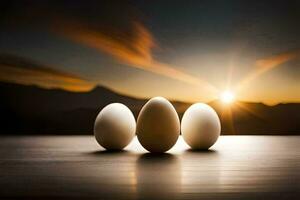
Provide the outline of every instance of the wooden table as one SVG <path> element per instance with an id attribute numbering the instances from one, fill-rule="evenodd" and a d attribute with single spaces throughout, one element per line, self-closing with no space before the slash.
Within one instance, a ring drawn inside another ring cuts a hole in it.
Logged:
<path id="1" fill-rule="evenodd" d="M 154 155 L 146 152 L 140 145 L 136 139 L 122 152 L 106 152 L 96 142 L 92 136 L 1 136 L 0 141 L 0 199 L 109 199 L 114 200 L 127 199 L 223 199 L 300 199 L 300 136 L 221 136 L 217 142 L 210 151 L 200 152 L 191 151 L 181 138 L 173 148 L 167 153 L 159 155 Z"/>

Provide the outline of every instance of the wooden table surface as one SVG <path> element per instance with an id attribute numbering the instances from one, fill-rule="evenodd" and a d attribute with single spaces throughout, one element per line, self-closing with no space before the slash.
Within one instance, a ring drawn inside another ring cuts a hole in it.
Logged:
<path id="1" fill-rule="evenodd" d="M 157 155 L 148 153 L 140 146 L 136 139 L 122 152 L 106 152 L 96 142 L 92 136 L 1 136 L 0 141 L 0 199 L 109 199 L 114 200 L 127 199 L 223 199 L 300 199 L 300 136 L 221 136 L 217 142 L 210 151 L 202 152 L 191 151 L 180 137 L 177 143 L 168 153 Z"/>

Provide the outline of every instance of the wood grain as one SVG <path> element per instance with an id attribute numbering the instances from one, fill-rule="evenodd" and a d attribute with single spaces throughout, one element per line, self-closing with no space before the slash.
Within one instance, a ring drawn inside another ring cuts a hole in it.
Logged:
<path id="1" fill-rule="evenodd" d="M 196 152 L 189 150 L 181 137 L 175 146 L 168 153 L 157 155 L 147 153 L 139 144 L 136 139 L 122 152 L 106 152 L 97 144 L 92 136 L 1 136 L 0 141 L 0 199 L 110 199 L 114 200 L 121 199 L 300 199 L 300 136 L 221 136 L 216 144 L 208 151 Z"/>

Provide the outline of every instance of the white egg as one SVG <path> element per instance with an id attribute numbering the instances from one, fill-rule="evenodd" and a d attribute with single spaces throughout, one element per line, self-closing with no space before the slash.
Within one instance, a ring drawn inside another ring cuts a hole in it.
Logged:
<path id="1" fill-rule="evenodd" d="M 97 141 L 100 145 L 106 149 L 111 150 L 120 150 L 129 144 L 135 135 L 136 125 L 135 119 L 132 113 L 127 106 L 120 103 L 113 103 L 104 107 L 100 112 L 97 117 L 95 121 L 94 128 L 94 134 Z"/>
<path id="2" fill-rule="evenodd" d="M 154 97 L 147 102 L 143 107 L 140 112 L 137 121 L 137 137 L 142 146 L 147 150 L 151 152 L 161 153 L 166 151 L 170 149 L 176 142 L 179 136 L 180 132 L 180 122 L 176 111 L 172 104 L 169 101 L 162 97 Z"/>
<path id="3" fill-rule="evenodd" d="M 181 132 L 184 139 L 189 146 L 193 149 L 207 149 L 211 147 L 217 140 L 220 134 L 221 126 L 219 118 L 217 114 L 214 109 L 207 105 L 202 103 L 196 103 L 189 107 L 185 112 L 182 118 L 181 125 Z"/>

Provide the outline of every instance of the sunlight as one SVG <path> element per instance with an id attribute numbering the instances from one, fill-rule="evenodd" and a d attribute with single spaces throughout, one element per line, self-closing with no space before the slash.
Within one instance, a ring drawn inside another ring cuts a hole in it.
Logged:
<path id="1" fill-rule="evenodd" d="M 232 103 L 234 101 L 235 97 L 235 96 L 231 91 L 227 90 L 223 92 L 222 93 L 220 97 L 221 101 L 227 104 Z"/>

